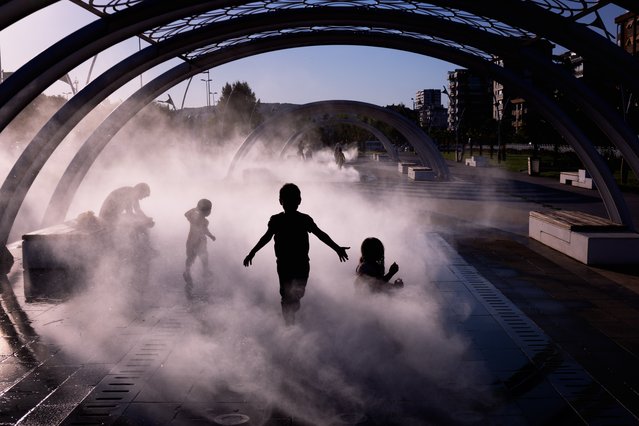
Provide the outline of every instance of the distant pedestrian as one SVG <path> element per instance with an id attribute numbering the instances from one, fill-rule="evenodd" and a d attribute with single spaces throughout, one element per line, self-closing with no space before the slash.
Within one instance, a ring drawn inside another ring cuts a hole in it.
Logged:
<path id="1" fill-rule="evenodd" d="M 360 262 L 356 270 L 357 275 L 356 286 L 359 289 L 366 289 L 374 293 L 385 292 L 403 287 L 403 280 L 397 279 L 392 283 L 389 282 L 395 274 L 400 270 L 396 263 L 392 263 L 387 274 L 385 271 L 384 260 L 384 247 L 381 241 L 373 237 L 365 239 L 362 243 L 361 248 L 361 255 Z"/>
<path id="2" fill-rule="evenodd" d="M 345 163 L 345 156 L 343 152 L 342 147 L 338 144 L 335 148 L 334 154 L 334 158 L 337 165 L 339 169 L 342 169 Z"/>
<path id="3" fill-rule="evenodd" d="M 348 257 L 346 251 L 350 247 L 342 247 L 335 243 L 326 233 L 319 229 L 310 216 L 297 211 L 301 201 L 301 192 L 295 184 L 287 183 L 280 189 L 279 201 L 284 211 L 271 217 L 266 232 L 246 257 L 243 262 L 244 266 L 249 267 L 256 253 L 274 237 L 275 243 L 274 249 L 277 261 L 277 270 L 279 278 L 282 314 L 286 325 L 291 325 L 295 323 L 295 314 L 300 308 L 300 301 L 304 294 L 310 271 L 309 250 L 309 241 L 308 234 L 313 233 L 323 242 L 336 252 L 341 262 L 347 261 Z"/>
<path id="4" fill-rule="evenodd" d="M 215 236 L 209 230 L 209 222 L 207 218 L 211 213 L 212 209 L 212 204 L 210 200 L 206 199 L 200 199 L 196 207 L 189 210 L 184 214 L 189 222 L 190 227 L 186 243 L 186 255 L 185 270 L 183 277 L 186 283 L 185 290 L 188 298 L 192 298 L 192 293 L 193 283 L 191 275 L 191 268 L 197 257 L 201 260 L 203 275 L 210 278 L 211 272 L 209 268 L 207 245 L 206 237 L 214 241 L 216 240 Z"/>

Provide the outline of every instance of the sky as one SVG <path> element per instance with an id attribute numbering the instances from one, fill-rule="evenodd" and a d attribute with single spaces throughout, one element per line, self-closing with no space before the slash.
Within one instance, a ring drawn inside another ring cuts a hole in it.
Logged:
<path id="1" fill-rule="evenodd" d="M 344 46 L 319 46 L 290 49 L 253 56 L 211 69 L 211 101 L 218 100 L 223 84 L 245 80 L 263 103 L 277 102 L 298 104 L 331 99 L 357 100 L 383 106 L 402 103 L 412 107 L 412 99 L 419 89 L 440 89 L 447 84 L 447 72 L 459 67 L 453 64 L 421 55 L 379 48 Z M 96 19 L 94 15 L 73 3 L 62 0 L 0 32 L 1 67 L 6 71 L 14 71 L 54 42 Z M 187 91 L 186 81 L 167 91 L 178 106 L 191 107 L 206 106 L 206 94 L 205 75 L 193 79 Z M 91 78 L 106 70 L 111 65 L 135 52 L 143 42 L 133 37 L 97 55 Z M 126 85 L 109 98 L 115 102 L 123 101 L 143 84 L 170 67 L 179 64 L 180 60 L 172 60 L 151 70 Z M 88 81 L 91 59 L 68 74 L 80 90 Z M 63 83 L 56 83 L 44 93 L 69 95 L 70 87 Z M 613 19 L 621 10 L 604 9 L 607 19 L 614 29 Z M 158 99 L 167 99 L 164 95 Z"/>

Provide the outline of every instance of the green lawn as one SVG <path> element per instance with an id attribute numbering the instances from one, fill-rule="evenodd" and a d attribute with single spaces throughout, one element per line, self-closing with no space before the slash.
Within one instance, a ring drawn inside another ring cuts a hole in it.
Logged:
<path id="1" fill-rule="evenodd" d="M 574 154 L 561 154 L 556 157 L 552 153 L 544 152 L 540 152 L 540 176 L 558 179 L 561 171 L 574 171 L 583 167 Z M 483 156 L 489 159 L 489 162 L 492 166 L 501 167 L 509 171 L 520 172 L 527 172 L 529 153 L 514 153 L 508 152 L 506 156 L 506 160 L 498 164 L 496 151 L 491 159 L 488 150 L 484 150 Z M 617 167 L 613 174 L 622 191 L 639 192 L 639 180 L 631 171 L 628 175 L 628 180 L 626 184 L 621 184 L 621 174 Z M 444 158 L 449 160 L 454 161 L 455 157 L 455 152 L 443 153 Z M 478 150 L 474 150 L 472 155 L 479 155 Z M 466 151 L 465 158 L 471 157 Z"/>

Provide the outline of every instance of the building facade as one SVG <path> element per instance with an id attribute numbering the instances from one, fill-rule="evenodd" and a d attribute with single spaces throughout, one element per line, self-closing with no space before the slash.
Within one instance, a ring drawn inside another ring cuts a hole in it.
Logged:
<path id="1" fill-rule="evenodd" d="M 440 89 L 424 89 L 416 92 L 414 107 L 418 114 L 420 126 L 427 129 L 439 128 L 443 129 L 447 128 L 448 117 L 447 119 L 448 112 L 441 102 L 441 96 L 442 94 Z"/>
<path id="2" fill-rule="evenodd" d="M 448 80 L 449 84 L 448 91 L 449 98 L 448 119 L 448 129 L 452 131 L 456 131 L 461 127 L 477 127 L 482 125 L 491 118 L 492 92 L 492 82 L 484 77 L 473 73 L 472 71 L 465 69 L 457 69 L 448 73 Z"/>
<path id="3" fill-rule="evenodd" d="M 617 25 L 618 30 L 617 39 L 620 47 L 621 47 L 627 52 L 634 56 L 639 55 L 639 17 L 634 12 L 628 12 L 615 18 L 615 22 Z"/>

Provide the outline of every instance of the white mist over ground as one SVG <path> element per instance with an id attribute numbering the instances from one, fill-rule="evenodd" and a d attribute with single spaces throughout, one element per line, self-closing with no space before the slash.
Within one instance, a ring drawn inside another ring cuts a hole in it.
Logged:
<path id="1" fill-rule="evenodd" d="M 405 408 L 397 405 L 400 399 L 414 401 L 437 418 L 452 421 L 447 412 L 470 410 L 477 401 L 481 371 L 472 371 L 463 360 L 470 342 L 455 330 L 457 319 L 439 299 L 433 283 L 442 254 L 430 252 L 426 240 L 428 218 L 417 215 L 420 210 L 398 195 L 392 199 L 360 195 L 351 184 L 359 180 L 359 173 L 350 165 L 340 170 L 333 163 L 331 150 L 315 152 L 313 161 L 270 160 L 255 153 L 230 177 L 225 176 L 237 143 L 231 148 L 202 150 L 187 142 L 167 144 L 165 140 L 180 140 L 160 125 L 145 140 L 129 128 L 106 149 L 81 186 L 68 215 L 70 219 L 87 210 L 98 212 L 103 199 L 114 188 L 146 181 L 151 187 L 151 196 L 141 201 L 142 209 L 156 221 L 150 237 L 159 254 L 152 260 L 151 277 L 146 287 L 129 286 L 121 280 L 127 266 L 108 259 L 96 266 L 89 289 L 68 302 L 67 324 L 77 325 L 77 333 L 47 336 L 77 350 L 80 359 L 89 352 L 113 350 L 119 326 L 127 324 L 151 308 L 183 306 L 194 316 L 170 355 L 183 361 L 178 368 L 163 373 L 177 383 L 197 375 L 200 383 L 208 383 L 211 394 L 226 388 L 252 396 L 314 424 L 324 424 L 337 413 L 376 410 L 400 415 Z M 311 234 L 311 273 L 296 327 L 284 327 L 281 316 L 273 242 L 259 251 L 248 269 L 241 262 L 265 231 L 270 216 L 281 211 L 277 192 L 285 182 L 297 183 L 303 195 L 299 211 L 306 213 L 341 246 L 350 246 L 348 262 L 340 263 L 337 254 Z M 200 277 L 199 261 L 194 265 L 195 293 L 206 296 L 206 300 L 189 304 L 184 296 L 183 273 L 188 222 L 183 214 L 204 197 L 214 204 L 209 227 L 218 240 L 207 243 L 213 280 L 205 283 Z M 392 297 L 384 295 L 365 297 L 353 291 L 361 241 L 372 236 L 379 238 L 386 247 L 386 267 L 396 260 L 406 287 Z M 355 150 L 346 150 L 347 158 L 354 158 Z"/>

